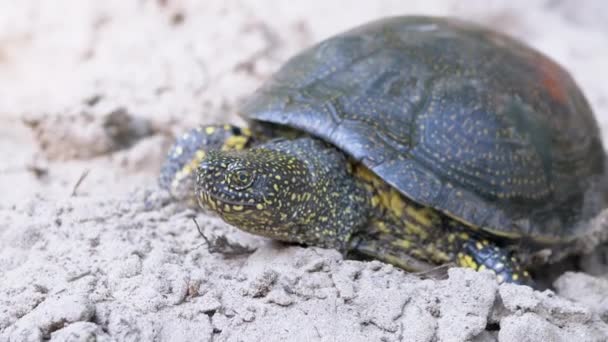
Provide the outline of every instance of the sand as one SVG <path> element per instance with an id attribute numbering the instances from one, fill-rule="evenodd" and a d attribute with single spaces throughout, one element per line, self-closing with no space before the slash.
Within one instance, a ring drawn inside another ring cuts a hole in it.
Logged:
<path id="1" fill-rule="evenodd" d="M 337 251 L 284 245 L 240 232 L 217 219 L 172 202 L 156 191 L 156 177 L 172 136 L 201 123 L 223 122 L 242 123 L 233 113 L 238 104 L 292 54 L 318 40 L 374 18 L 400 14 L 453 15 L 489 25 L 513 35 L 544 51 L 569 69 L 590 100 L 605 135 L 608 131 L 608 89 L 603 75 L 608 68 L 608 9 L 603 1 L 570 2 L 482 1 L 332 1 L 289 2 L 285 1 L 20 1 L 0 0 L 0 8 L 0 185 L 0 341 L 381 341 L 608 341 L 608 248 L 604 245 L 576 261 L 578 271 L 563 271 L 569 264 L 554 268 L 545 277 L 552 289 L 534 291 L 528 287 L 496 283 L 493 275 L 454 267 L 441 276 L 408 274 L 384 263 L 345 260 Z M 239 246 L 232 255 L 210 253 L 193 219 L 206 236 Z M 593 223 L 597 229 L 606 231 L 606 212 Z"/>

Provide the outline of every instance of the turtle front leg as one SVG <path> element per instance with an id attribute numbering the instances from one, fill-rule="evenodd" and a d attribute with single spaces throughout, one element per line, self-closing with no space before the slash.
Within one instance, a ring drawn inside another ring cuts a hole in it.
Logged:
<path id="1" fill-rule="evenodd" d="M 241 128 L 237 126 L 227 124 L 225 125 L 208 125 L 199 127 L 191 130 L 178 137 L 173 145 L 170 149 L 166 160 L 161 169 L 159 180 L 160 187 L 168 191 L 176 199 L 184 202 L 193 207 L 197 207 L 197 202 L 194 195 L 196 171 L 197 167 L 210 150 L 240 150 L 246 147 L 252 143 L 253 138 L 250 130 L 246 128 Z"/>

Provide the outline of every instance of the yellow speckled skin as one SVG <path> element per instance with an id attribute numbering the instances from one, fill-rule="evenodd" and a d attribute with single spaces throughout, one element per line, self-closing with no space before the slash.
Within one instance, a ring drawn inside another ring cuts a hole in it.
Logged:
<path id="1" fill-rule="evenodd" d="M 293 140 L 273 140 L 243 151 L 211 152 L 199 166 L 196 191 L 201 206 L 216 212 L 227 222 L 250 232 L 279 240 L 339 249 L 344 252 L 350 248 L 351 235 L 362 227 L 368 219 L 368 194 L 350 174 L 346 155 L 316 139 L 300 138 Z"/>

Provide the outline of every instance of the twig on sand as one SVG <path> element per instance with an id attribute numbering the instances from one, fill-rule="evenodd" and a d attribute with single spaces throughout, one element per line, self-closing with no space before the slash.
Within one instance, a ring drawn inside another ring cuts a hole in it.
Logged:
<path id="1" fill-rule="evenodd" d="M 79 178 L 75 184 L 73 188 L 71 193 L 71 197 L 77 196 L 76 195 L 76 193 L 78 189 L 84 180 L 88 175 L 90 171 L 90 169 L 86 168 L 81 174 Z"/>
<path id="2" fill-rule="evenodd" d="M 412 273 L 418 276 L 425 279 L 434 279 L 438 280 L 447 279 L 447 272 L 449 268 L 458 266 L 454 263 L 450 262 L 434 267 L 430 269 Z"/>
<path id="3" fill-rule="evenodd" d="M 199 233 L 205 241 L 208 246 L 209 252 L 213 254 L 215 253 L 219 253 L 226 256 L 234 256 L 253 253 L 255 250 L 250 247 L 243 245 L 239 243 L 230 241 L 223 235 L 217 236 L 212 240 L 208 239 L 203 232 L 202 229 L 194 217 L 192 219 L 196 226 Z"/>

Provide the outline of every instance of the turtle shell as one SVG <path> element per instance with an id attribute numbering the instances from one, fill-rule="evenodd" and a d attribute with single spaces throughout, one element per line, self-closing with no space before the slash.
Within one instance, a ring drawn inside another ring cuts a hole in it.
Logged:
<path id="1" fill-rule="evenodd" d="M 293 127 L 330 142 L 370 169 L 382 179 L 416 202 L 432 207 L 477 228 L 505 237 L 527 237 L 546 242 L 560 242 L 586 232 L 583 223 L 596 214 L 605 204 L 596 186 L 604 174 L 604 153 L 599 130 L 591 109 L 582 92 L 564 69 L 541 53 L 508 36 L 456 19 L 421 17 L 394 17 L 373 22 L 327 39 L 294 56 L 242 105 L 241 114 L 248 119 Z"/>

